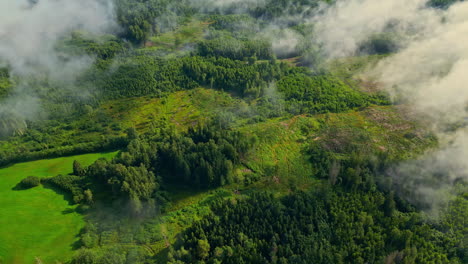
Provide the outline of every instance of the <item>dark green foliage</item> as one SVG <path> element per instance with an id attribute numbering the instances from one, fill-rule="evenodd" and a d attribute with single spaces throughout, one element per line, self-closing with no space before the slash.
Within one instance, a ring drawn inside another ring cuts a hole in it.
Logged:
<path id="1" fill-rule="evenodd" d="M 0 68 L 0 99 L 6 96 L 8 93 L 11 87 L 10 77 L 9 70 L 8 68 Z"/>
<path id="2" fill-rule="evenodd" d="M 124 146 L 128 142 L 123 142 L 116 132 L 115 120 L 99 108 L 99 102 L 109 99 L 151 95 L 162 96 L 171 92 L 203 86 L 231 92 L 239 96 L 249 98 L 261 98 L 256 105 L 261 115 L 265 117 L 276 117 L 288 112 L 293 114 L 331 112 L 343 111 L 366 105 L 374 100 L 348 88 L 346 85 L 327 75 L 311 77 L 306 68 L 295 68 L 279 62 L 272 58 L 269 46 L 262 41 L 244 40 L 237 41 L 243 48 L 237 53 L 236 49 L 226 48 L 235 44 L 232 39 L 221 37 L 205 41 L 199 46 L 207 48 L 205 55 L 212 57 L 195 56 L 179 58 L 175 57 L 167 58 L 157 52 L 145 50 L 129 51 L 123 41 L 109 36 L 99 37 L 81 32 L 75 32 L 70 39 L 66 39 L 58 47 L 67 54 L 66 58 L 81 54 L 86 54 L 97 58 L 95 65 L 86 72 L 80 75 L 70 89 L 63 89 L 60 84 L 41 78 L 31 78 L 30 83 L 39 97 L 47 115 L 39 116 L 33 120 L 27 120 L 13 113 L 3 112 L 0 118 L 0 138 L 16 135 L 12 140 L 15 144 L 28 142 L 15 149 L 0 150 L 0 164 L 6 164 L 10 162 L 112 149 Z M 74 131 L 83 131 L 105 135 L 102 139 L 96 137 L 90 138 L 71 137 L 82 133 L 70 133 Z M 276 82 L 279 94 L 272 88 Z M 270 61 L 257 61 L 263 58 L 270 58 Z M 234 60 L 223 56 L 243 59 Z M 92 92 L 86 87 L 93 87 Z"/>
<path id="3" fill-rule="evenodd" d="M 107 222 L 103 221 L 98 225 L 88 223 L 84 229 L 81 235 L 82 248 L 77 251 L 71 263 L 76 264 L 94 264 L 107 263 L 111 264 L 118 263 L 154 263 L 150 259 L 151 252 L 146 244 L 155 241 L 153 240 L 162 238 L 157 228 L 157 222 L 153 221 L 149 221 L 144 224 L 132 226 L 125 222 L 126 218 L 121 215 L 116 215 L 112 218 L 112 222 Z M 118 233 L 121 244 L 114 244 Z M 133 241 L 137 245 L 132 245 Z M 147 240 L 145 238 L 152 238 Z"/>
<path id="4" fill-rule="evenodd" d="M 385 201 L 383 205 L 383 208 L 384 214 L 386 217 L 390 217 L 394 215 L 396 208 L 396 204 L 394 198 L 394 192 L 392 191 L 385 196 Z"/>
<path id="5" fill-rule="evenodd" d="M 451 253 L 456 255 L 460 258 L 462 263 L 468 263 L 468 227 L 466 223 L 466 219 L 468 219 L 468 183 L 463 183 L 461 184 L 457 184 L 454 189 L 456 195 L 449 203 L 444 213 L 444 215 L 441 221 L 441 227 L 445 233 L 447 235 L 453 238 L 453 244 L 451 247 Z"/>
<path id="6" fill-rule="evenodd" d="M 88 35 L 84 32 L 73 32 L 70 39 L 65 40 L 61 48 L 66 52 L 72 55 L 81 55 L 85 54 L 89 55 L 94 56 L 101 62 L 112 59 L 117 55 L 127 49 L 123 41 L 112 35 L 100 36 L 100 37 Z"/>
<path id="7" fill-rule="evenodd" d="M 151 0 L 151 1 L 140 0 L 136 1 L 120 0 L 117 3 L 117 18 L 119 23 L 124 29 L 123 36 L 128 39 L 137 43 L 140 43 L 144 41 L 154 29 L 156 18 L 160 16 L 166 9 L 168 1 Z"/>
<path id="8" fill-rule="evenodd" d="M 323 75 L 307 76 L 306 74 L 299 73 L 288 75 L 282 78 L 277 84 L 278 90 L 283 94 L 288 102 L 288 107 L 290 111 L 296 111 L 300 113 L 317 113 L 340 112 L 359 107 L 363 107 L 368 105 L 369 101 L 366 95 L 360 92 L 354 90 L 335 77 L 328 75 Z"/>
<path id="9" fill-rule="evenodd" d="M 202 56 L 215 56 L 229 58 L 235 60 L 242 60 L 245 58 L 256 56 L 258 59 L 267 60 L 274 58 L 274 55 L 271 48 L 271 44 L 267 41 L 257 40 L 239 40 L 233 37 L 227 36 L 219 37 L 203 41 L 198 44 L 198 54 Z"/>
<path id="10" fill-rule="evenodd" d="M 453 4 L 458 2 L 465 1 L 463 0 L 430 0 L 428 3 L 429 6 L 439 8 L 447 8 Z"/>
<path id="11" fill-rule="evenodd" d="M 183 69 L 183 62 L 179 59 L 166 60 L 153 55 L 140 55 L 135 54 L 122 59 L 117 64 L 115 69 L 108 71 L 98 71 L 92 72 L 86 77 L 86 81 L 97 84 L 101 89 L 104 97 L 109 98 L 114 98 L 131 97 L 149 95 L 159 95 L 164 92 L 171 92 L 186 89 L 191 89 L 200 85 L 184 74 Z"/>
<path id="12" fill-rule="evenodd" d="M 401 214 L 397 216 L 386 216 L 380 208 L 386 199 L 378 192 L 359 192 L 349 193 L 324 189 L 310 193 L 296 193 L 279 200 L 268 194 L 254 194 L 249 198 L 224 201 L 219 201 L 212 206 L 214 214 L 205 218 L 184 233 L 178 246 L 169 255 L 170 263 L 195 263 L 203 259 L 209 263 L 380 263 L 396 263 L 395 253 L 406 263 L 426 263 L 431 261 L 445 263 L 449 263 L 449 256 L 445 254 L 448 240 L 440 239 L 441 233 L 430 226 L 415 218 L 415 214 Z M 452 260 L 456 260 L 455 256 L 451 256 Z"/>
<path id="13" fill-rule="evenodd" d="M 27 150 L 18 149 L 17 151 L 5 150 L 0 150 L 0 166 L 18 162 L 30 161 L 45 158 L 50 158 L 74 155 L 85 153 L 89 153 L 101 151 L 115 150 L 126 146 L 128 142 L 124 137 L 110 137 L 103 140 L 99 138 L 94 141 L 88 142 L 71 142 L 74 144 L 66 145 L 59 144 L 60 141 L 54 143 L 58 145 L 47 145 L 41 144 L 40 147 L 32 147 Z M 26 141 L 31 141 L 33 144 L 37 139 L 31 139 L 32 135 L 24 135 Z M 39 136 L 50 138 L 45 134 L 39 134 Z"/>
<path id="14" fill-rule="evenodd" d="M 80 249 L 75 256 L 71 263 L 74 264 L 115 264 L 138 263 L 143 263 L 143 258 L 139 256 L 144 256 L 145 252 L 142 253 L 143 249 L 135 248 L 131 248 L 120 246 L 109 246 L 111 247 L 106 247 L 101 250 Z"/>
<path id="15" fill-rule="evenodd" d="M 319 3 L 324 2 L 332 2 L 328 0 L 299 0 L 301 1 L 293 0 L 269 0 L 257 4 L 257 2 L 241 1 L 234 1 L 230 6 L 226 7 L 226 12 L 231 13 L 239 12 L 237 10 L 243 10 L 247 13 L 256 18 L 264 20 L 269 21 L 282 16 L 289 15 L 293 16 L 310 14 L 308 12 L 312 12 L 313 8 L 317 7 Z"/>
<path id="16" fill-rule="evenodd" d="M 118 23 L 123 27 L 123 37 L 137 43 L 142 43 L 152 34 L 156 34 L 160 33 L 161 29 L 163 21 L 162 16 L 172 16 L 176 18 L 180 14 L 182 19 L 190 16 L 193 12 L 193 10 L 186 1 L 179 1 L 175 2 L 167 0 L 117 0 L 117 17 Z"/>
<path id="17" fill-rule="evenodd" d="M 126 149 L 110 162 L 101 158 L 85 169 L 76 160 L 73 165 L 73 175 L 51 177 L 47 182 L 71 193 L 75 203 L 93 204 L 95 200 L 116 201 L 123 203 L 129 203 L 132 213 L 137 215 L 147 211 L 146 209 L 164 208 L 165 202 L 164 194 L 160 189 L 162 181 L 179 184 L 185 184 L 204 188 L 211 187 L 216 187 L 232 182 L 232 173 L 235 165 L 239 165 L 241 159 L 251 147 L 251 143 L 243 135 L 238 132 L 220 129 L 214 125 L 193 127 L 185 134 L 177 134 L 172 128 L 163 122 L 161 127 L 154 133 L 140 137 L 134 129 L 129 129 L 127 139 L 129 143 Z"/>
<path id="18" fill-rule="evenodd" d="M 314 167 L 314 176 L 319 178 L 326 179 L 330 176 L 332 164 L 337 164 L 333 154 L 324 150 L 322 146 L 318 144 L 312 144 L 309 148 L 307 153 L 310 158 L 310 160 Z"/>
<path id="19" fill-rule="evenodd" d="M 73 202 L 77 204 L 83 202 L 85 198 L 84 193 L 84 188 L 86 180 L 82 177 L 73 175 L 57 175 L 57 176 L 50 178 L 45 179 L 44 182 L 48 184 L 52 184 L 54 186 L 71 194 Z"/>
<path id="20" fill-rule="evenodd" d="M 367 156 L 360 152 L 349 151 L 344 155 L 328 150 L 323 146 L 314 142 L 315 143 L 310 144 L 306 152 L 309 156 L 314 168 L 314 176 L 324 179 L 328 179 L 329 183 L 333 185 L 337 184 L 343 186 L 349 190 L 355 190 L 359 189 L 364 190 L 371 190 L 375 189 L 375 173 L 383 172 L 383 168 L 387 161 L 385 155 L 374 157 Z"/>
<path id="21" fill-rule="evenodd" d="M 231 32 L 236 33 L 243 30 L 250 30 L 255 29 L 256 23 L 255 19 L 250 16 L 246 14 L 229 14 L 227 15 L 209 15 L 206 19 L 211 23 L 210 26 L 212 29 L 219 30 L 225 30 Z"/>
<path id="22" fill-rule="evenodd" d="M 280 64 L 272 63 L 268 63 L 248 64 L 242 61 L 232 60 L 223 57 L 215 58 L 192 57 L 183 59 L 183 69 L 186 74 L 201 85 L 233 92 L 241 96 L 247 96 L 258 97 L 267 86 L 271 82 L 280 78 L 282 73 Z"/>
<path id="23" fill-rule="evenodd" d="M 128 204 L 132 214 L 138 215 L 145 212 L 148 209 L 155 209 L 155 205 L 163 206 L 163 202 L 157 192 L 160 186 L 158 178 L 142 164 L 138 166 L 128 166 L 118 163 L 108 161 L 104 159 L 99 159 L 86 169 L 86 174 L 82 176 L 68 175 L 58 175 L 47 180 L 47 182 L 59 188 L 68 192 L 72 195 L 73 201 L 75 203 L 93 204 L 96 199 L 103 201 L 117 201 L 124 205 Z M 160 201 L 162 204 L 155 204 Z"/>
<path id="24" fill-rule="evenodd" d="M 387 54 L 397 52 L 399 48 L 398 42 L 396 38 L 390 34 L 385 34 L 381 33 L 383 34 L 378 34 L 374 35 L 368 40 L 361 44 L 359 50 L 364 54 L 372 55 L 379 54 Z"/>
<path id="25" fill-rule="evenodd" d="M 124 203 L 129 202 L 132 213 L 139 214 L 147 207 L 154 209 L 155 202 L 160 198 L 158 192 L 160 185 L 159 180 L 153 172 L 152 163 L 155 160 L 156 150 L 149 145 L 140 141 L 138 135 L 134 129 L 128 129 L 127 140 L 130 142 L 127 147 L 128 152 L 123 152 L 111 161 L 104 159 L 99 159 L 87 168 L 83 168 L 80 163 L 74 160 L 73 167 L 73 175 L 64 176 L 60 175 L 48 179 L 48 182 L 72 194 L 74 203 L 82 203 L 93 204 L 96 196 L 99 200 L 109 201 L 117 200 Z"/>
<path id="26" fill-rule="evenodd" d="M 20 187 L 23 189 L 27 189 L 35 187 L 40 185 L 41 183 L 41 182 L 40 178 L 33 176 L 29 176 L 20 181 Z"/>
<path id="27" fill-rule="evenodd" d="M 86 172 L 85 168 L 83 168 L 81 164 L 76 160 L 73 163 L 73 174 L 77 176 L 84 176 Z"/>
<path id="28" fill-rule="evenodd" d="M 156 86 L 157 83 L 154 77 L 154 69 L 147 65 L 143 64 L 125 64 L 120 66 L 103 80 L 104 86 L 104 90 L 111 91 L 118 94 L 125 96 L 140 96 L 144 95 L 153 94 L 157 91 Z"/>
<path id="29" fill-rule="evenodd" d="M 164 171 L 165 179 L 170 182 L 206 188 L 221 186 L 232 182 L 232 171 L 235 166 L 239 165 L 241 159 L 251 147 L 245 136 L 237 132 L 226 130 L 221 130 L 214 126 L 200 126 L 190 129 L 186 135 L 172 137 L 168 140 L 161 143 L 159 148 L 160 158 L 159 165 Z"/>
<path id="30" fill-rule="evenodd" d="M 142 164 L 137 167 L 111 163 L 104 160 L 100 160 L 88 167 L 87 177 L 91 179 L 101 186 L 102 190 L 112 194 L 116 198 L 124 198 L 134 200 L 143 200 L 147 201 L 150 200 L 154 193 L 159 187 L 156 181 L 157 180 L 154 174 L 150 171 Z"/>

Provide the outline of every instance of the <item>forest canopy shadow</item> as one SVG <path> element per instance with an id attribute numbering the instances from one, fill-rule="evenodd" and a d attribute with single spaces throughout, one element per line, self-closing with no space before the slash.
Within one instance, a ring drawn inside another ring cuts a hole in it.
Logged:
<path id="1" fill-rule="evenodd" d="M 63 196 L 64 200 L 68 201 L 68 205 L 75 205 L 72 194 L 48 182 L 44 182 L 43 185 L 44 188 L 53 190 L 56 193 Z"/>

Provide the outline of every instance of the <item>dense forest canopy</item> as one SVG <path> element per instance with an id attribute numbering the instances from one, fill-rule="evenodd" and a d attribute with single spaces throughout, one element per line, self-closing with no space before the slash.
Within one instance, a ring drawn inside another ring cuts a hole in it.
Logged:
<path id="1" fill-rule="evenodd" d="M 5 4 L 0 5 L 0 51 L 0 172 L 15 164 L 42 159 L 51 163 L 50 168 L 32 168 L 31 174 L 0 192 L 14 192 L 17 196 L 40 189 L 51 190 L 68 201 L 69 207 L 59 214 L 79 214 L 83 228 L 71 243 L 69 257 L 20 248 L 18 252 L 29 250 L 37 255 L 36 262 L 61 260 L 76 264 L 114 263 L 468 263 L 468 190 L 466 165 L 466 89 L 454 83 L 462 83 L 465 49 L 454 44 L 449 50 L 438 41 L 450 42 L 464 30 L 468 4 L 454 0 L 403 1 L 392 0 L 376 8 L 376 0 L 252 0 L 230 1 L 198 0 L 126 0 L 81 2 L 38 0 L 11 6 L 14 12 L 6 13 Z M 116 155 L 84 162 L 77 160 L 65 166 L 59 161 L 72 155 L 116 151 Z M 22 263 L 15 252 L 5 252 L 0 246 L 0 263 Z M 0 230 L 0 237 L 12 238 L 10 232 Z M 29 37 L 34 48 L 22 42 Z M 0 222 L 11 221 L 0 214 Z M 64 18 L 58 23 L 53 13 Z M 30 20 L 18 19 L 27 13 Z M 453 101 L 451 108 L 444 100 Z"/>

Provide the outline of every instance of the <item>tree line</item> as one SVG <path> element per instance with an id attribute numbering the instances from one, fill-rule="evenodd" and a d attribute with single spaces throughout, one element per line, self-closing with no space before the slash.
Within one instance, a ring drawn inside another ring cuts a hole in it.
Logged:
<path id="1" fill-rule="evenodd" d="M 332 263 L 460 263 L 467 258 L 466 252 L 454 250 L 451 246 L 458 240 L 444 234 L 433 226 L 425 222 L 419 213 L 412 211 L 399 211 L 391 193 L 386 194 L 379 191 L 344 191 L 340 188 L 322 187 L 309 192 L 296 192 L 279 199 L 268 193 L 256 193 L 249 196 L 235 199 L 219 200 L 212 205 L 213 214 L 206 217 L 184 232 L 169 253 L 169 263 Z"/>
<path id="2" fill-rule="evenodd" d="M 133 214 L 139 214 L 146 210 L 163 209 L 166 201 L 164 191 L 160 188 L 164 184 L 171 183 L 179 185 L 193 186 L 201 189 L 222 186 L 233 182 L 232 174 L 235 167 L 239 166 L 243 157 L 255 143 L 244 135 L 235 131 L 219 129 L 219 127 L 210 124 L 200 125 L 190 129 L 184 133 L 179 133 L 167 123 L 154 134 L 139 136 L 134 129 L 129 129 L 127 138 L 128 146 L 112 160 L 100 159 L 87 167 L 83 167 L 76 160 L 73 165 L 73 173 L 69 175 L 59 175 L 49 178 L 44 181 L 70 193 L 72 199 L 74 203 L 92 206 L 96 199 L 102 199 L 106 201 L 117 201 L 121 203 L 129 203 Z"/>

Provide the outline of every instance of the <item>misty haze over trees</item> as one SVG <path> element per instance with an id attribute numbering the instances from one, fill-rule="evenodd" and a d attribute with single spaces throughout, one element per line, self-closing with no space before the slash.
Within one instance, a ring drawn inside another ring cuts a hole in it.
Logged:
<path id="1" fill-rule="evenodd" d="M 4 208 L 0 220 L 0 263 L 174 263 L 468 263 L 468 163 L 468 102 L 467 81 L 468 2 L 453 0 L 184 0 L 7 0 L 0 2 L 0 203 Z M 55 224 L 47 228 L 38 212 L 44 212 Z M 56 197 L 45 204 L 38 196 Z"/>

